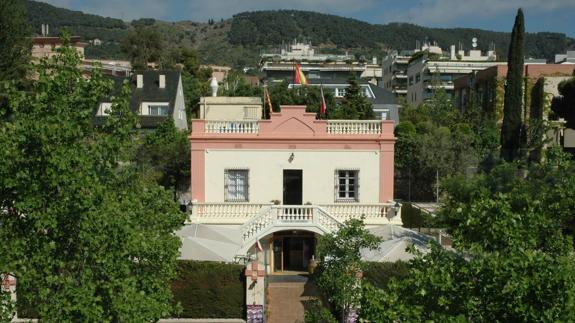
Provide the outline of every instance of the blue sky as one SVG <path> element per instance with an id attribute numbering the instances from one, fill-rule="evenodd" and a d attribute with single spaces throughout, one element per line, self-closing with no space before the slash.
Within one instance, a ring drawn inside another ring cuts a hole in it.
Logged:
<path id="1" fill-rule="evenodd" d="M 523 7 L 526 18 L 526 28 L 528 32 L 547 31 L 562 32 L 575 38 L 575 0 L 42 0 L 46 2 L 61 7 L 128 20 L 140 18 L 153 18 L 170 21 L 189 20 L 205 22 L 209 19 L 229 18 L 236 13 L 247 11 L 277 9 L 288 9 L 309 10 L 355 18 L 372 23 L 407 22 L 433 27 L 464 27 L 503 31 L 511 31 L 515 14 L 518 7 Z"/>

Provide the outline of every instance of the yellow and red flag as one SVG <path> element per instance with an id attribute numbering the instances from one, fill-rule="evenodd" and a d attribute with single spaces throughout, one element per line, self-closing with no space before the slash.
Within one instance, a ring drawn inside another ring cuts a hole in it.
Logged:
<path id="1" fill-rule="evenodd" d="M 326 113 L 327 107 L 323 91 L 323 87 L 322 85 L 320 89 L 321 91 L 321 97 L 320 110 L 319 108 L 320 115 L 325 115 Z"/>
<path id="2" fill-rule="evenodd" d="M 294 82 L 295 84 L 306 85 L 308 84 L 308 82 L 299 64 L 295 64 L 295 69 L 294 74 L 295 72 L 294 78 Z"/>

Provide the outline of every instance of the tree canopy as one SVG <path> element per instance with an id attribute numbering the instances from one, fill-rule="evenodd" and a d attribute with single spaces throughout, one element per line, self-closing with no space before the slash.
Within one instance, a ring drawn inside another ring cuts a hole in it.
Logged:
<path id="1" fill-rule="evenodd" d="M 94 127 L 92 118 L 99 99 L 110 96 L 112 84 L 95 71 L 89 80 L 82 77 L 77 52 L 69 46 L 62 46 L 59 55 L 38 65 L 38 78 L 30 92 L 22 92 L 10 88 L 8 98 L 13 111 L 12 119 L 0 123 L 0 191 L 0 272 L 9 272 L 17 277 L 19 290 L 25 290 L 29 298 L 19 300 L 35 309 L 39 318 L 47 322 L 92 321 L 155 321 L 173 311 L 169 283 L 174 274 L 180 241 L 173 232 L 182 225 L 185 217 L 168 192 L 156 184 L 147 183 L 142 180 L 133 164 L 133 138 L 135 134 L 135 117 L 129 108 L 129 86 L 124 84 L 121 95 L 115 98 L 109 117 L 103 127 Z"/>
<path id="2" fill-rule="evenodd" d="M 30 27 L 27 21 L 27 14 L 25 8 L 20 0 L 4 0 L 0 4 L 0 83 L 6 81 L 21 81 L 25 79 L 30 61 L 31 42 L 29 38 L 31 32 Z"/>

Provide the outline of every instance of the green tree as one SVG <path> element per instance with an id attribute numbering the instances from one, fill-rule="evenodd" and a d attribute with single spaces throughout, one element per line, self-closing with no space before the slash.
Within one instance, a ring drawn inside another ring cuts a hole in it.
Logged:
<path id="1" fill-rule="evenodd" d="M 160 63 L 164 49 L 164 45 L 162 36 L 158 30 L 153 26 L 138 26 L 133 30 L 131 30 L 122 43 L 122 49 L 129 58 L 134 70 L 142 70 L 148 68 L 148 63 Z"/>
<path id="2" fill-rule="evenodd" d="M 108 322 L 131 321 L 155 321 L 170 314 L 172 310 L 169 282 L 174 275 L 180 242 L 174 233 L 183 223 L 185 216 L 163 188 L 143 182 L 137 172 L 131 159 L 136 120 L 129 108 L 129 86 L 124 84 L 121 95 L 115 99 L 108 119 L 102 127 L 93 127 L 93 114 L 99 100 L 110 95 L 112 84 L 96 71 L 87 81 L 77 67 L 80 61 L 76 51 L 64 40 L 65 46 L 58 49 L 61 54 L 38 65 L 38 78 L 31 91 L 21 92 L 11 89 L 8 96 L 13 110 L 13 119 L 0 124 L 0 199 L 2 213 L 0 221 L 0 272 L 12 272 L 18 280 L 19 302 L 26 303 L 36 311 L 40 319 L 47 322 L 98 321 Z"/>
<path id="3" fill-rule="evenodd" d="M 342 317 L 347 317 L 350 311 L 356 309 L 359 304 L 361 293 L 361 283 L 358 274 L 364 271 L 366 264 L 361 259 L 360 249 L 376 249 L 382 239 L 375 236 L 365 229 L 363 220 L 352 219 L 345 222 L 343 226 L 335 233 L 327 234 L 321 237 L 318 244 L 318 254 L 321 258 L 321 262 L 317 270 L 317 281 L 318 285 L 326 295 L 328 295 L 329 300 L 335 307 L 341 313 Z"/>
<path id="4" fill-rule="evenodd" d="M 338 106 L 333 116 L 336 119 L 344 119 L 359 120 L 374 119 L 375 117 L 372 105 L 362 92 L 362 88 L 354 77 L 351 77 L 348 81 L 349 86 L 346 88 L 346 92 L 344 98 Z"/>
<path id="5" fill-rule="evenodd" d="M 575 129 L 575 77 L 568 80 L 561 82 L 558 87 L 559 93 L 561 96 L 553 98 L 551 109 L 557 118 L 564 118 L 566 122 L 566 127 L 573 129 Z"/>
<path id="6" fill-rule="evenodd" d="M 175 127 L 173 119 L 169 118 L 157 129 L 152 133 L 146 136 L 142 145 L 137 148 L 136 162 L 140 172 L 144 178 L 161 185 L 166 189 L 173 191 L 176 200 L 178 192 L 186 191 L 189 186 L 190 178 L 190 151 L 187 133 L 179 130 Z"/>
<path id="7" fill-rule="evenodd" d="M 501 132 L 501 157 L 507 161 L 513 161 L 520 158 L 523 144 L 524 136 L 522 123 L 523 113 L 523 90 L 524 82 L 523 78 L 524 72 L 524 40 L 525 36 L 524 25 L 524 18 L 522 9 L 518 9 L 512 33 L 508 56 L 508 71 L 506 79 L 506 84 L 504 100 L 504 111 L 503 122 Z"/>
<path id="8" fill-rule="evenodd" d="M 30 39 L 31 31 L 27 19 L 26 10 L 22 1 L 16 0 L 5 0 L 0 3 L 0 58 L 0 82 L 13 80 L 18 81 L 23 81 L 26 75 L 30 61 L 31 40 Z"/>

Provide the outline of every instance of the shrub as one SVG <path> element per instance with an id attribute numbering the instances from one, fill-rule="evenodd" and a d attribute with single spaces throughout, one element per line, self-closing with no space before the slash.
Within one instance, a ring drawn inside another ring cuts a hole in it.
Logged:
<path id="1" fill-rule="evenodd" d="M 408 276 L 409 272 L 409 263 L 401 261 L 396 262 L 371 262 L 367 264 L 367 268 L 364 272 L 364 279 L 370 283 L 374 286 L 378 288 L 384 289 L 392 278 L 400 280 Z"/>
<path id="2" fill-rule="evenodd" d="M 174 295 L 174 301 L 179 302 L 182 307 L 182 311 L 179 317 L 196 318 L 244 318 L 245 291 L 245 281 L 243 273 L 243 266 L 239 265 L 213 262 L 187 261 L 180 261 L 178 265 L 177 275 L 176 279 L 172 282 L 172 291 Z"/>

